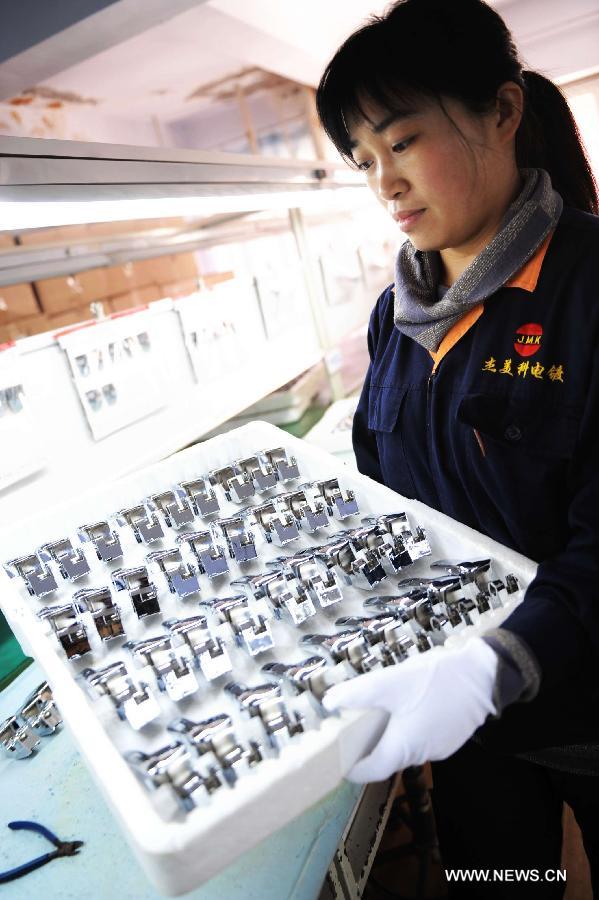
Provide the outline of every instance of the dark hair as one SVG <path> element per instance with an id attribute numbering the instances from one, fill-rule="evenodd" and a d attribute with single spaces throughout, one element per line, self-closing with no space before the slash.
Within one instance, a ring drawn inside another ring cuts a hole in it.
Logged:
<path id="1" fill-rule="evenodd" d="M 517 165 L 521 168 L 537 167 L 545 169 L 566 204 L 588 212 L 598 213 L 597 187 L 573 116 L 563 95 L 557 86 L 540 74 L 523 70 L 511 33 L 500 16 L 484 0 L 399 0 L 383 16 L 375 16 L 346 40 L 326 67 L 317 91 L 317 109 L 324 130 L 345 159 L 351 163 L 353 159 L 348 123 L 352 120 L 370 120 L 364 108 L 369 102 L 393 112 L 406 112 L 416 109 L 425 98 L 441 103 L 444 96 L 459 100 L 472 113 L 481 115 L 493 108 L 499 86 L 508 81 L 516 82 L 524 91 L 524 109 L 515 144 Z"/>

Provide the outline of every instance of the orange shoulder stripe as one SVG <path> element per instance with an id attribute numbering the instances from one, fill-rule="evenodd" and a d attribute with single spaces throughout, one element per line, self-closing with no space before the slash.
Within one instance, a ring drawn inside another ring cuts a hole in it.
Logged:
<path id="1" fill-rule="evenodd" d="M 512 288 L 520 288 L 532 293 L 536 288 L 543 262 L 554 232 L 552 230 L 532 256 L 510 280 L 506 282 L 505 287 Z M 469 310 L 459 321 L 454 324 L 441 343 L 436 352 L 429 351 L 433 360 L 433 373 L 444 357 L 478 320 L 484 311 L 484 307 L 482 303 Z"/>

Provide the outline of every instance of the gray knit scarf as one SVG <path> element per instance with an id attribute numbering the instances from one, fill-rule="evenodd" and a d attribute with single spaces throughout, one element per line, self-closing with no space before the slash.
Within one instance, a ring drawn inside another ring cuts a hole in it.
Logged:
<path id="1" fill-rule="evenodd" d="M 563 203 L 561 196 L 553 189 L 549 175 L 543 169 L 526 169 L 521 171 L 526 181 L 521 193 L 508 209 L 497 234 L 469 265 L 439 300 L 438 287 L 440 259 L 437 251 L 417 251 L 408 239 L 401 247 L 396 261 L 394 319 L 397 328 L 430 351 L 436 351 L 444 337 L 456 322 L 470 309 L 490 296 L 509 280 L 535 252 L 555 226 L 561 214 Z"/>

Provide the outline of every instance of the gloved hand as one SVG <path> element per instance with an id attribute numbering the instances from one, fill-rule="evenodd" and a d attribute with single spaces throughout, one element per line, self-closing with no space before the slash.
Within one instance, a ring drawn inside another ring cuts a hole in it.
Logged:
<path id="1" fill-rule="evenodd" d="M 460 748 L 489 715 L 496 712 L 492 699 L 498 660 L 497 655 L 485 641 L 476 637 L 454 649 L 438 647 L 396 665 L 376 670 L 329 688 L 322 703 L 329 712 L 341 708 L 380 708 L 390 713 L 385 730 L 371 753 L 355 764 L 347 777 L 352 781 L 363 783 L 383 780 L 409 766 L 421 764 L 428 760 L 443 760 Z"/>

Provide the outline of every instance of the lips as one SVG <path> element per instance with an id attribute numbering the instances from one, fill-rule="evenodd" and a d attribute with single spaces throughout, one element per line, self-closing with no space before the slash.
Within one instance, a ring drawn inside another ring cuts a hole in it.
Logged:
<path id="1" fill-rule="evenodd" d="M 398 211 L 394 211 L 392 214 L 393 219 L 397 222 L 401 229 L 405 231 L 412 227 L 420 218 L 425 211 L 424 207 L 419 209 L 414 209 Z"/>

